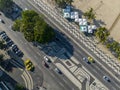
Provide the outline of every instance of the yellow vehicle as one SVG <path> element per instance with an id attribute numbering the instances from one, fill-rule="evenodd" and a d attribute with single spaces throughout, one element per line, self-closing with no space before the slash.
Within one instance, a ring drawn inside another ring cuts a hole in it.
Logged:
<path id="1" fill-rule="evenodd" d="M 28 58 L 24 63 L 26 65 L 30 63 L 31 62 Z"/>
<path id="2" fill-rule="evenodd" d="M 31 70 L 30 71 L 34 69 L 33 63 L 28 59 L 24 62 L 24 63 L 27 70 Z"/>
<path id="3" fill-rule="evenodd" d="M 33 64 L 32 65 L 28 65 L 27 64 L 26 69 L 30 71 L 33 70 L 34 67 Z"/>
<path id="4" fill-rule="evenodd" d="M 95 62 L 93 58 L 89 56 L 88 59 L 88 61 L 94 63 Z"/>

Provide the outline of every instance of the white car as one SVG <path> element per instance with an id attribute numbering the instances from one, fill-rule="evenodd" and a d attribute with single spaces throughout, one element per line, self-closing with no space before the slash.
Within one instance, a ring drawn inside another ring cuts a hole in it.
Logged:
<path id="1" fill-rule="evenodd" d="M 57 74 L 62 74 L 62 71 L 60 69 L 56 68 L 55 69 L 54 68 L 55 72 L 59 73 Z"/>
<path id="2" fill-rule="evenodd" d="M 46 56 L 44 56 L 45 61 L 48 61 L 46 62 L 51 63 L 51 60 Z"/>
<path id="3" fill-rule="evenodd" d="M 5 23 L 1 18 L 0 21 L 1 23 Z"/>

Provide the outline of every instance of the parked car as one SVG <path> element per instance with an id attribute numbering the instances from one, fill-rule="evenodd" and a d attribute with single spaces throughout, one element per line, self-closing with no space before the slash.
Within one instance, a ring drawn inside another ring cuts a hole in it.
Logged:
<path id="1" fill-rule="evenodd" d="M 56 68 L 55 67 L 55 72 L 59 73 L 57 74 L 62 74 L 62 71 L 60 69 Z"/>
<path id="2" fill-rule="evenodd" d="M 19 50 L 17 46 L 18 45 L 13 44 L 12 47 L 13 52 L 17 52 Z"/>
<path id="3" fill-rule="evenodd" d="M 3 33 L 0 35 L 1 37 L 2 38 L 8 35 L 5 33 Z"/>
<path id="4" fill-rule="evenodd" d="M 3 38 L 1 39 L 5 40 L 9 37 L 6 35 L 5 35 L 1 37 Z"/>
<path id="5" fill-rule="evenodd" d="M 9 41 L 5 43 L 9 46 L 12 46 L 14 44 L 12 40 Z"/>
<path id="6" fill-rule="evenodd" d="M 16 54 L 16 55 L 20 57 L 23 57 L 24 53 L 23 55 L 23 51 L 22 53 L 21 51 Z"/>
<path id="7" fill-rule="evenodd" d="M 10 40 L 8 36 L 6 35 L 7 36 L 2 39 L 5 41 L 9 41 Z"/>
<path id="8" fill-rule="evenodd" d="M 1 31 L 0 34 L 1 35 L 5 33 L 6 35 L 6 32 L 5 31 Z"/>
<path id="9" fill-rule="evenodd" d="M 14 44 L 12 46 L 12 50 L 17 56 L 22 57 L 24 55 L 22 51 L 18 49 L 20 48 L 16 47 L 18 46 Z"/>
<path id="10" fill-rule="evenodd" d="M 110 78 L 106 76 L 103 76 L 103 79 L 108 82 L 111 82 Z"/>
<path id="11" fill-rule="evenodd" d="M 11 41 L 11 39 L 7 36 L 8 37 L 4 40 L 7 42 Z"/>

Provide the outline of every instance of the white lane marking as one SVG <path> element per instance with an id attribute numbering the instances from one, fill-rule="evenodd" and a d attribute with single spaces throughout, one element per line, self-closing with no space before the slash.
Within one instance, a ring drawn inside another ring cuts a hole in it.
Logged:
<path id="1" fill-rule="evenodd" d="M 42 55 L 38 52 L 36 53 L 40 56 Z"/>
<path id="2" fill-rule="evenodd" d="M 64 87 L 64 86 L 60 81 L 59 83 L 60 85 Z"/>
<path id="3" fill-rule="evenodd" d="M 25 83 L 26 89 L 28 85 L 27 82 L 27 81 L 24 75 L 22 74 L 21 76 L 23 79 Z"/>
<path id="4" fill-rule="evenodd" d="M 30 84 L 30 89 L 33 89 L 33 80 L 30 74 L 26 71 L 26 73 L 28 76 Z"/>
<path id="5" fill-rule="evenodd" d="M 63 80 L 66 84 L 68 82 L 63 78 Z"/>

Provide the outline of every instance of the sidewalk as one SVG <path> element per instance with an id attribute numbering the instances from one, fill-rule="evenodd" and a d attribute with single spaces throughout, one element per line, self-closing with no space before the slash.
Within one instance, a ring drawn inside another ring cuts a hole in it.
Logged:
<path id="1" fill-rule="evenodd" d="M 66 76 L 79 88 L 81 90 L 82 87 L 80 82 L 67 70 L 62 64 L 58 63 L 56 63 L 56 65 L 65 75 Z"/>

